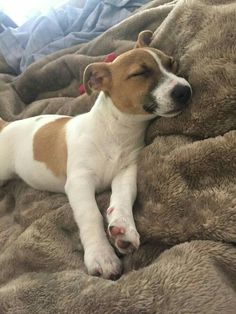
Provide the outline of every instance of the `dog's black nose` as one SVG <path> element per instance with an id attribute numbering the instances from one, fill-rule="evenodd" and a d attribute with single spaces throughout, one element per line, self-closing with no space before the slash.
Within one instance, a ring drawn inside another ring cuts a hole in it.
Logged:
<path id="1" fill-rule="evenodd" d="M 175 86 L 172 91 L 171 94 L 172 99 L 178 104 L 181 105 L 186 105 L 186 104 L 189 100 L 191 96 L 192 92 L 190 87 L 186 85 L 181 85 L 179 84 Z"/>

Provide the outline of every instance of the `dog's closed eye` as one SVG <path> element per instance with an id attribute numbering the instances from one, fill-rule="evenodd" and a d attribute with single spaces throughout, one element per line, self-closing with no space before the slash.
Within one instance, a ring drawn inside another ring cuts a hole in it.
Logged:
<path id="1" fill-rule="evenodd" d="M 143 76 L 147 74 L 147 71 L 146 70 L 142 70 L 137 72 L 136 72 L 129 75 L 128 78 L 139 76 Z"/>
<path id="2" fill-rule="evenodd" d="M 137 67 L 134 67 L 127 76 L 127 80 L 130 79 L 140 77 L 145 77 L 149 76 L 149 75 L 151 71 L 146 65 L 147 64 L 141 64 Z"/>
<path id="3" fill-rule="evenodd" d="M 132 71 L 130 71 L 132 72 L 128 74 L 127 79 L 129 79 L 137 77 L 148 76 L 150 74 L 150 70 L 145 66 L 143 66 L 139 68 Z"/>

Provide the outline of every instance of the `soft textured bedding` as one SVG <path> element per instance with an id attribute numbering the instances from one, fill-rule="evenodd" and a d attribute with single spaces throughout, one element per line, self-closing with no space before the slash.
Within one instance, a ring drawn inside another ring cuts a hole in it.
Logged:
<path id="1" fill-rule="evenodd" d="M 84 6 L 71 5 L 71 3 L 66 4 L 56 9 L 52 9 L 46 14 L 33 17 L 21 26 L 15 29 L 11 28 L 7 28 L 4 32 L 0 34 L 0 52 L 14 71 L 18 74 L 22 72 L 32 63 L 44 57 L 44 56 L 65 48 L 82 43 L 87 42 L 96 37 L 114 25 L 120 22 L 132 14 L 134 10 L 145 4 L 149 0 L 121 0 L 123 1 L 109 0 L 104 1 L 98 0 L 88 0 L 84 1 Z"/>
<path id="2" fill-rule="evenodd" d="M 123 257 L 124 275 L 117 281 L 111 281 L 87 275 L 83 261 L 83 253 L 78 232 L 67 198 L 62 194 L 35 191 L 20 180 L 12 181 L 0 189 L 0 313 L 24 314 L 41 313 L 190 313 L 236 313 L 236 114 L 236 64 L 235 31 L 236 5 L 234 0 L 194 0 L 182 1 L 154 0 L 135 14 L 87 44 L 79 45 L 53 54 L 33 64 L 18 77 L 14 77 L 4 61 L 0 59 L 0 116 L 9 121 L 45 113 L 56 113 L 74 115 L 89 111 L 97 96 L 78 95 L 84 69 L 90 62 L 103 60 L 106 55 L 112 52 L 118 54 L 133 47 L 138 33 L 146 28 L 155 32 L 151 46 L 157 47 L 175 58 L 179 63 L 179 75 L 186 77 L 193 87 L 193 98 L 189 107 L 180 115 L 172 119 L 160 118 L 153 121 L 146 134 L 146 145 L 140 156 L 138 166 L 138 195 L 134 208 L 135 219 L 142 243 L 140 249 L 131 255 Z M 107 208 L 110 191 L 96 196 L 102 213 Z"/>

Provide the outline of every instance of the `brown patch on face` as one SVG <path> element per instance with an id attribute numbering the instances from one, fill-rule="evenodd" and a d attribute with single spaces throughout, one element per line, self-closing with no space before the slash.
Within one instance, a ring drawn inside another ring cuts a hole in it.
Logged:
<path id="1" fill-rule="evenodd" d="M 123 112 L 134 114 L 148 114 L 142 107 L 149 104 L 145 102 L 150 102 L 152 97 L 151 93 L 158 84 L 163 78 L 163 74 L 154 58 L 144 48 L 138 48 L 123 54 L 119 57 L 110 65 L 110 69 L 112 76 L 112 85 L 110 90 L 108 93 L 116 107 Z M 158 50 L 154 49 L 161 61 L 164 55 L 160 51 L 160 56 Z"/>
<path id="2" fill-rule="evenodd" d="M 63 117 L 51 122 L 44 125 L 35 133 L 33 141 L 33 149 L 34 159 L 38 161 L 46 164 L 47 168 L 51 170 L 56 177 L 66 176 L 67 156 L 67 148 L 65 136 L 65 126 L 67 122 L 72 118 L 68 117 Z"/>
<path id="3" fill-rule="evenodd" d="M 7 122 L 0 118 L 0 132 L 10 123 L 8 122 Z"/>
<path id="4" fill-rule="evenodd" d="M 165 75 L 161 70 L 158 63 L 149 51 L 153 51 L 159 59 L 163 67 L 170 72 L 175 72 L 176 68 L 176 64 L 173 59 L 157 49 L 148 47 L 144 45 L 144 48 L 136 48 L 130 51 L 124 53 L 118 57 L 110 64 L 102 62 L 91 64 L 86 68 L 84 75 L 84 83 L 86 91 L 89 95 L 93 90 L 102 91 L 110 97 L 117 108 L 123 112 L 133 114 L 144 114 L 153 113 L 158 106 L 155 98 L 153 97 L 152 92 L 165 77 Z M 149 38 L 152 33 L 146 31 L 140 34 L 136 47 L 141 47 L 144 43 L 142 41 L 152 40 Z M 145 38 L 147 35 L 149 39 Z"/>

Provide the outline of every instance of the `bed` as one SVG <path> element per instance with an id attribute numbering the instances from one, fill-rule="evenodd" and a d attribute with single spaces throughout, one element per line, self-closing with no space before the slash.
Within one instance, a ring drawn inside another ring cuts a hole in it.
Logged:
<path id="1" fill-rule="evenodd" d="M 154 0 L 141 7 L 129 17 L 90 41 L 51 54 L 31 64 L 17 76 L 1 55 L 0 60 L 0 116 L 8 121 L 44 114 L 58 113 L 72 116 L 86 112 L 92 107 L 97 96 L 94 92 L 91 96 L 81 93 L 82 76 L 86 66 L 95 61 L 102 61 L 111 53 L 119 54 L 133 48 L 139 31 L 148 29 L 154 32 L 151 45 L 174 57 L 179 63 L 178 74 L 187 78 L 193 87 L 193 97 L 190 106 L 180 115 L 171 119 L 160 118 L 153 121 L 146 133 L 146 147 L 142 150 L 138 163 L 138 195 L 134 208 L 135 221 L 141 237 L 141 247 L 131 255 L 121 257 L 125 271 L 119 280 L 113 281 L 87 275 L 83 260 L 83 252 L 77 227 L 74 221 L 71 208 L 65 195 L 34 190 L 18 179 L 12 180 L 0 189 L 0 314 L 65 313 L 127 313 L 131 314 L 142 313 L 236 313 L 236 113 L 236 34 L 235 30 L 236 4 L 234 0 L 192 0 L 184 1 Z M 111 192 L 107 191 L 96 196 L 102 214 L 106 210 Z"/>

